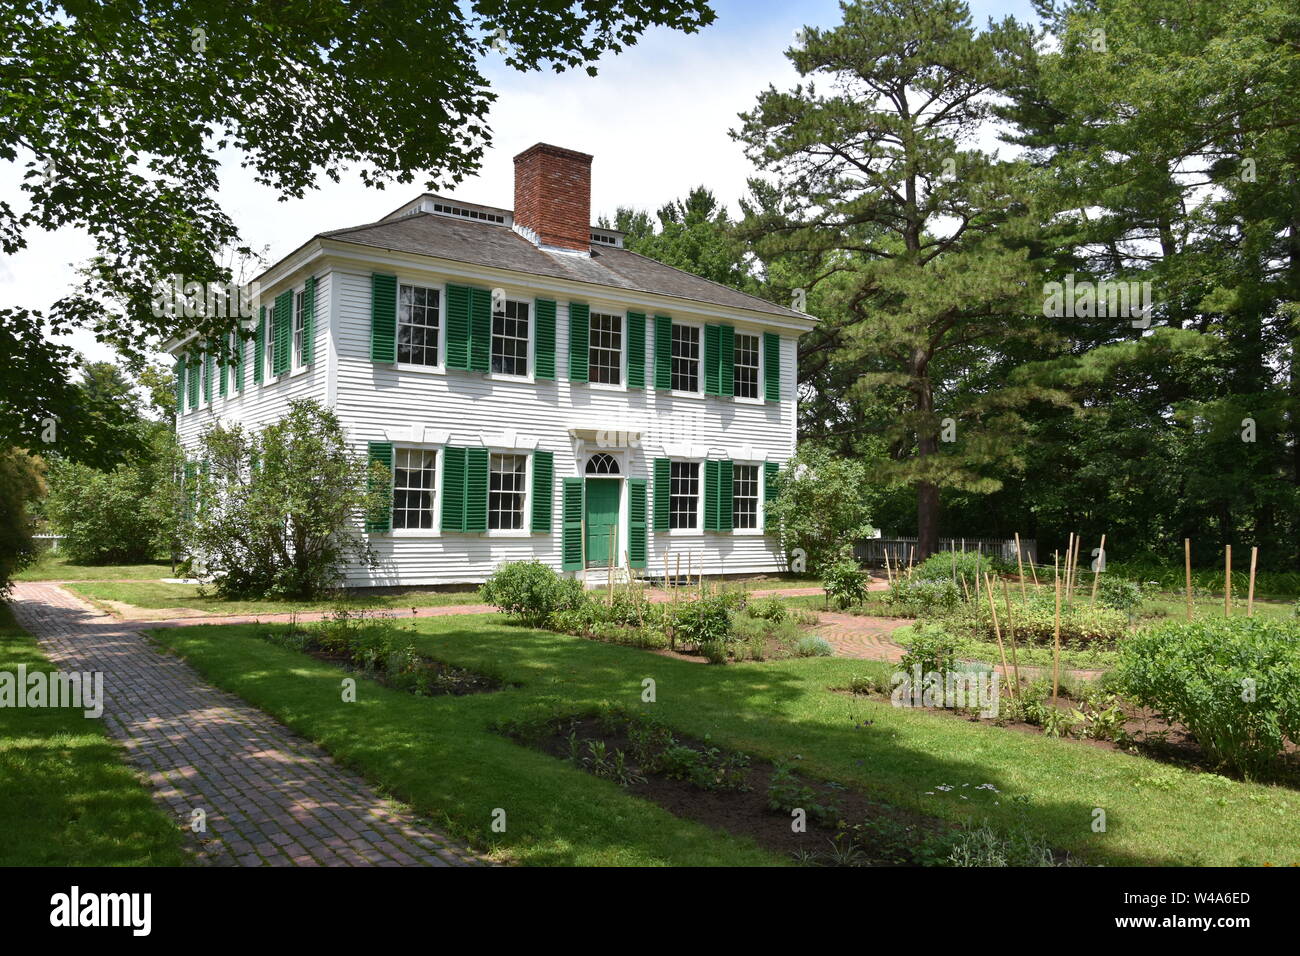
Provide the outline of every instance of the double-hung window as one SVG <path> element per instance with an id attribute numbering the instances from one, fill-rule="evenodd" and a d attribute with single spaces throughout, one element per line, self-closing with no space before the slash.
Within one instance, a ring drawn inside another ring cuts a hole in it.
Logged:
<path id="1" fill-rule="evenodd" d="M 440 291 L 434 288 L 400 284 L 397 323 L 397 363 L 431 366 L 439 365 Z"/>
<path id="2" fill-rule="evenodd" d="M 675 391 L 700 392 L 701 339 L 699 326 L 674 323 L 672 327 L 671 360 L 671 389 Z"/>
<path id="3" fill-rule="evenodd" d="M 589 361 L 589 382 L 617 385 L 622 384 L 622 317 L 614 314 L 591 312 L 590 319 Z"/>
<path id="4" fill-rule="evenodd" d="M 529 369 L 529 335 L 530 303 L 506 299 L 502 304 L 502 310 L 494 311 L 492 321 L 491 366 L 492 372 L 527 377 Z"/>
<path id="5" fill-rule="evenodd" d="M 300 368 L 303 364 L 303 351 L 305 320 L 305 292 L 301 290 L 294 293 L 293 304 L 292 333 L 292 368 Z"/>
<path id="6" fill-rule="evenodd" d="M 755 464 L 746 464 L 734 463 L 733 467 L 733 529 L 757 529 L 759 525 L 759 466 Z"/>
<path id="7" fill-rule="evenodd" d="M 397 529 L 430 529 L 434 527 L 437 452 L 432 450 L 397 448 L 394 454 L 392 528 Z"/>
<path id="8" fill-rule="evenodd" d="M 757 399 L 759 397 L 760 375 L 759 355 L 760 341 L 759 335 L 737 332 L 734 337 L 734 363 L 733 394 L 737 397 Z"/>
<path id="9" fill-rule="evenodd" d="M 517 530 L 524 528 L 527 466 L 527 454 L 492 453 L 490 457 L 489 472 L 488 530 Z"/>
<path id="10" fill-rule="evenodd" d="M 670 504 L 669 529 L 697 529 L 699 524 L 700 478 L 700 462 L 692 462 L 672 461 L 670 467 Z"/>

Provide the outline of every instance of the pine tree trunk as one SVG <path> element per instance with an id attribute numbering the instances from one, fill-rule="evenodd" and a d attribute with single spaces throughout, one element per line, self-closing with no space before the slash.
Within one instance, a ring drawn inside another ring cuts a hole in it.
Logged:
<path id="1" fill-rule="evenodd" d="M 917 404 L 923 423 L 917 437 L 917 456 L 923 467 L 926 459 L 938 453 L 937 435 L 932 431 L 929 422 L 933 412 L 933 390 L 928 375 L 928 356 L 919 352 L 914 356 L 912 373 Z M 917 515 L 918 537 L 915 559 L 923 560 L 938 550 L 939 516 L 939 487 L 932 482 L 923 480 L 917 483 Z"/>

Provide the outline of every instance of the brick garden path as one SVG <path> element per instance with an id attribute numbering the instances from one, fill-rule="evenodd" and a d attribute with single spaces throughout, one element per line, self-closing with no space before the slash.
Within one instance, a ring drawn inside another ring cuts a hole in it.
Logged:
<path id="1" fill-rule="evenodd" d="M 106 730 L 125 744 L 128 759 L 148 778 L 158 799 L 174 813 L 189 836 L 199 862 L 216 865 L 478 865 L 484 862 L 463 846 L 431 830 L 410 815 L 396 811 L 360 778 L 337 765 L 323 750 L 296 735 L 264 713 L 211 686 L 181 660 L 157 652 L 136 628 L 158 625 L 125 623 L 98 611 L 60 587 L 47 583 L 19 582 L 11 597 L 17 621 L 34 636 L 51 660 L 64 671 L 101 671 L 104 676 Z M 207 833 L 190 833 L 191 810 L 206 810 Z M 189 623 L 215 623 L 215 619 L 204 618 Z"/>

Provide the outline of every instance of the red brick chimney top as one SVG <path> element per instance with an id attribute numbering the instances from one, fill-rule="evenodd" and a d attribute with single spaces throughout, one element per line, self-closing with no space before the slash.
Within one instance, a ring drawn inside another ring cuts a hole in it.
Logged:
<path id="1" fill-rule="evenodd" d="M 590 175 L 591 155 L 543 143 L 537 143 L 515 156 L 515 197 L 513 214 L 515 224 L 533 233 L 540 244 L 590 253 Z"/>

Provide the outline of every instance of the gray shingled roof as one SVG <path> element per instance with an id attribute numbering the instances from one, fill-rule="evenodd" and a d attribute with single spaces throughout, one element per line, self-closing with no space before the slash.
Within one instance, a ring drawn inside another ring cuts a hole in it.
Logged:
<path id="1" fill-rule="evenodd" d="M 590 258 L 545 251 L 507 227 L 428 213 L 417 213 L 403 218 L 321 233 L 316 237 L 403 252 L 628 290 L 660 294 L 728 308 L 735 308 L 806 320 L 810 317 L 620 248 L 595 247 Z"/>

